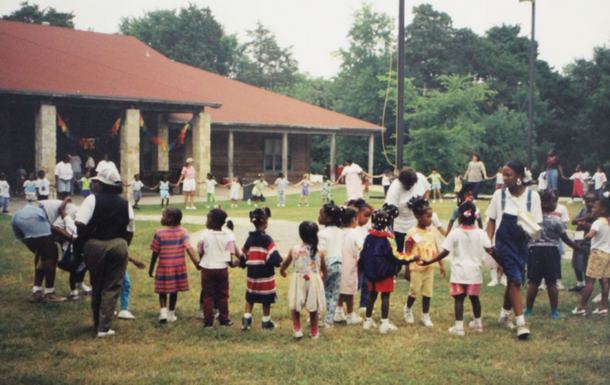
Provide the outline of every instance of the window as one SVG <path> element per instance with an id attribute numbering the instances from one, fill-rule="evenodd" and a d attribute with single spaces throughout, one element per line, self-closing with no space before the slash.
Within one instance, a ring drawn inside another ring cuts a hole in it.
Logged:
<path id="1" fill-rule="evenodd" d="M 264 145 L 264 149 L 263 168 L 265 172 L 282 172 L 282 139 L 273 139 L 269 138 L 265 140 Z M 290 149 L 290 144 L 289 142 L 287 159 L 288 161 L 288 171 L 293 171 L 292 160 Z"/>

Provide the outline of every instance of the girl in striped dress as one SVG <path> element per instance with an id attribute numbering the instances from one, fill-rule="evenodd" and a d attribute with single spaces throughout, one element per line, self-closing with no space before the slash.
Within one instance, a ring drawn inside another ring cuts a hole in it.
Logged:
<path id="1" fill-rule="evenodd" d="M 155 293 L 159 294 L 159 299 L 161 308 L 159 322 L 164 323 L 177 321 L 175 310 L 178 292 L 189 291 L 188 275 L 184 252 L 186 251 L 197 268 L 200 269 L 199 265 L 200 261 L 191 245 L 188 231 L 181 227 L 182 212 L 176 208 L 168 208 L 163 212 L 161 223 L 165 228 L 157 231 L 150 246 L 153 253 L 148 276 L 153 277 L 155 263 L 159 261 L 155 276 Z M 169 312 L 167 306 L 167 297 L 168 293 L 170 298 Z"/>
<path id="2" fill-rule="evenodd" d="M 255 226 L 255 231 L 249 233 L 249 236 L 242 250 L 245 258 L 242 263 L 242 267 L 247 268 L 247 284 L 245 314 L 242 320 L 242 330 L 250 330 L 252 323 L 252 310 L 255 303 L 262 303 L 263 310 L 262 329 L 273 329 L 277 326 L 271 319 L 270 314 L 271 304 L 275 303 L 276 297 L 275 268 L 280 266 L 283 260 L 277 249 L 275 244 L 271 237 L 265 233 L 268 223 L 268 219 L 271 215 L 270 209 L 266 207 L 262 207 L 251 211 L 249 215 L 251 223 Z"/>

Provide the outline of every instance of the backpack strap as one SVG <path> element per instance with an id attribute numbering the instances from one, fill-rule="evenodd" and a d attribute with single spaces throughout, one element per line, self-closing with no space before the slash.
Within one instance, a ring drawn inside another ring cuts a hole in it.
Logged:
<path id="1" fill-rule="evenodd" d="M 503 212 L 505 210 L 506 202 L 506 188 L 503 188 L 501 194 L 501 206 Z"/>
<path id="2" fill-rule="evenodd" d="M 527 211 L 530 212 L 531 212 L 532 199 L 532 190 L 530 189 L 528 189 L 527 206 Z"/>

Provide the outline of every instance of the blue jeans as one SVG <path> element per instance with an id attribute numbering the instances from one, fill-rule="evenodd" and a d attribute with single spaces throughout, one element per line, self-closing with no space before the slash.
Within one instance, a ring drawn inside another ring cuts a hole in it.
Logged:
<path id="1" fill-rule="evenodd" d="M 479 191 L 481 182 L 469 182 L 468 184 L 472 186 L 473 188 L 474 200 L 478 199 Z"/>
<path id="2" fill-rule="evenodd" d="M 547 183 L 547 189 L 549 189 L 553 190 L 557 192 L 558 190 L 558 176 L 559 174 L 557 169 L 548 169 L 546 175 Z"/>
<path id="3" fill-rule="evenodd" d="M 369 295 L 370 294 L 369 289 L 369 280 L 364 274 L 359 276 L 359 284 L 361 292 L 360 297 L 360 302 L 359 307 L 362 308 L 367 306 Z"/>
<path id="4" fill-rule="evenodd" d="M 8 197 L 0 197 L 0 207 L 2 207 L 2 212 L 4 213 L 8 212 L 8 207 L 10 198 Z"/>
<path id="5" fill-rule="evenodd" d="M 120 310 L 128 310 L 129 306 L 131 283 L 127 272 L 125 272 L 125 274 L 121 292 L 120 295 Z"/>
<path id="6" fill-rule="evenodd" d="M 324 279 L 325 293 L 327 309 L 325 316 L 325 322 L 333 325 L 334 316 L 339 296 L 341 277 L 341 263 L 334 263 L 328 267 L 328 273 L 326 278 Z"/>

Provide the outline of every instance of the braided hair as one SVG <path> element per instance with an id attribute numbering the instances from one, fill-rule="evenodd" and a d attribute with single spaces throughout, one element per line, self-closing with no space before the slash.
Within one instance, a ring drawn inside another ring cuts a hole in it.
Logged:
<path id="1" fill-rule="evenodd" d="M 299 235 L 304 243 L 310 245 L 311 249 L 310 258 L 315 260 L 315 257 L 318 252 L 318 232 L 319 228 L 318 228 L 317 224 L 311 221 L 303 221 L 299 226 Z"/>
<path id="2" fill-rule="evenodd" d="M 342 215 L 341 208 L 334 203 L 334 201 L 330 201 L 322 206 L 323 211 L 327 218 L 329 218 L 331 222 L 328 224 L 340 227 L 342 223 Z"/>
<path id="3" fill-rule="evenodd" d="M 260 207 L 262 208 L 257 208 L 249 213 L 250 220 L 254 225 L 257 229 L 261 227 L 264 222 L 269 218 L 271 217 L 271 212 L 269 208 L 267 207 Z"/>
<path id="4" fill-rule="evenodd" d="M 411 198 L 407 204 L 407 207 L 412 210 L 415 216 L 418 217 L 422 216 L 426 211 L 431 210 L 428 200 L 423 197 L 419 196 L 413 196 L 415 197 Z"/>
<path id="5" fill-rule="evenodd" d="M 374 230 L 382 231 L 390 227 L 392 223 L 393 218 L 391 216 L 389 212 L 383 209 L 377 209 L 372 215 L 372 226 Z"/>
<path id="6" fill-rule="evenodd" d="M 358 199 L 353 199 L 348 201 L 347 206 L 349 206 L 357 209 L 358 213 L 359 212 L 365 209 L 369 209 L 371 207 L 367 202 L 367 201 L 362 198 L 356 198 Z"/>
<path id="7" fill-rule="evenodd" d="M 384 203 L 382 209 L 383 210 L 387 212 L 393 220 L 399 216 L 399 208 L 396 206 L 392 204 L 386 203 Z"/>
<path id="8" fill-rule="evenodd" d="M 458 210 L 459 214 L 459 222 L 461 225 L 472 226 L 478 218 L 477 209 L 475 204 L 471 201 L 468 200 L 461 204 Z"/>

